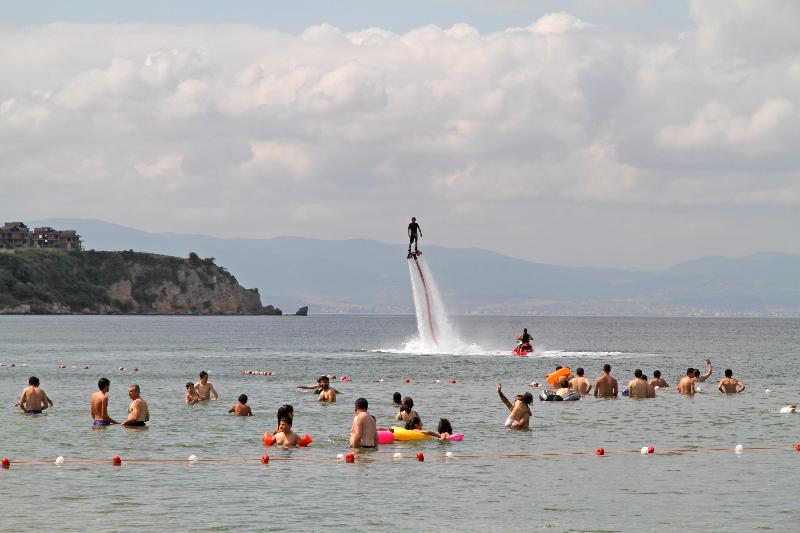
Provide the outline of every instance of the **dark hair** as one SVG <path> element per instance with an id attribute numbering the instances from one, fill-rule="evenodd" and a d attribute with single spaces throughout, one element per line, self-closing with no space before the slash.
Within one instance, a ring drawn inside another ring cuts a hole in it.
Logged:
<path id="1" fill-rule="evenodd" d="M 364 398 L 357 398 L 355 402 L 355 407 L 356 409 L 360 409 L 367 410 L 368 408 L 368 401 Z"/>
<path id="2" fill-rule="evenodd" d="M 187 382 L 185 386 L 187 390 L 195 385 L 194 384 L 193 382 L 192 382 Z"/>
<path id="3" fill-rule="evenodd" d="M 524 403 L 529 405 L 530 404 L 531 404 L 533 400 L 533 396 L 530 392 L 526 392 L 523 396 L 522 398 Z"/>
<path id="4" fill-rule="evenodd" d="M 565 377 L 561 379 L 560 386 L 563 388 L 568 388 L 569 386 L 569 380 Z"/>
<path id="5" fill-rule="evenodd" d="M 200 371 L 199 376 L 201 378 L 209 376 L 207 372 L 203 370 L 204 371 Z"/>
<path id="6" fill-rule="evenodd" d="M 280 424 L 281 419 L 286 417 L 293 418 L 293 406 L 289 404 L 283 404 L 278 408 L 277 415 L 277 419 Z"/>
<path id="7" fill-rule="evenodd" d="M 287 416 L 283 416 L 279 421 L 279 424 L 282 423 L 292 426 L 292 418 Z"/>
<path id="8" fill-rule="evenodd" d="M 406 430 L 411 430 L 415 429 L 418 424 L 421 428 L 422 424 L 421 419 L 417 416 L 413 416 L 406 422 L 405 427 Z"/>
<path id="9" fill-rule="evenodd" d="M 413 408 L 414 404 L 413 399 L 409 396 L 405 396 L 407 397 L 403 398 L 403 405 L 408 405 L 409 408 Z"/>
<path id="10" fill-rule="evenodd" d="M 28 381 L 29 385 L 37 387 L 39 386 L 40 382 L 38 378 L 34 376 L 31 376 Z"/>
<path id="11" fill-rule="evenodd" d="M 557 371 L 563 368 L 563 367 L 559 365 L 557 366 L 556 366 L 555 370 Z"/>
<path id="12" fill-rule="evenodd" d="M 527 328 L 524 328 L 524 333 L 527 333 L 528 332 Z"/>
<path id="13" fill-rule="evenodd" d="M 584 370 L 582 367 L 578 367 L 576 370 L 576 374 L 579 376 L 583 376 L 584 374 Z"/>
<path id="14" fill-rule="evenodd" d="M 693 367 L 689 367 L 686 372 L 687 376 L 691 376 L 694 375 L 694 369 Z"/>
<path id="15" fill-rule="evenodd" d="M 606 372 L 610 372 L 611 370 L 611 365 L 607 363 L 603 365 L 603 371 Z"/>
<path id="16" fill-rule="evenodd" d="M 394 392 L 393 397 L 393 402 L 396 403 L 401 403 L 402 401 L 402 397 L 400 393 L 398 392 Z"/>
<path id="17" fill-rule="evenodd" d="M 728 378 L 732 377 L 732 370 L 730 369 L 726 369 L 724 373 L 727 378 L 728 376 Z"/>
<path id="18" fill-rule="evenodd" d="M 105 389 L 105 388 L 110 386 L 110 380 L 106 378 L 103 377 L 98 380 L 98 389 L 101 390 Z"/>
<path id="19" fill-rule="evenodd" d="M 694 375 L 695 377 L 699 377 L 701 373 L 699 369 L 694 369 Z"/>
<path id="20" fill-rule="evenodd" d="M 654 378 L 660 378 L 661 374 L 660 370 L 654 370 L 653 374 Z"/>
<path id="21" fill-rule="evenodd" d="M 400 407 L 400 412 L 404 412 L 409 413 L 411 412 L 412 408 L 410 405 L 406 404 L 402 404 Z"/>
<path id="22" fill-rule="evenodd" d="M 437 431 L 440 433 L 445 433 L 452 434 L 453 430 L 451 424 L 447 418 L 441 418 L 438 425 Z"/>
<path id="23" fill-rule="evenodd" d="M 238 401 L 243 404 L 246 404 L 248 400 L 248 398 L 246 394 L 240 394 L 238 398 Z"/>
<path id="24" fill-rule="evenodd" d="M 634 372 L 634 376 L 637 378 L 641 378 L 642 374 L 642 370 L 640 369 L 636 369 Z"/>
<path id="25" fill-rule="evenodd" d="M 647 381 L 648 379 L 647 375 L 642 374 L 640 377 L 640 379 L 643 379 L 641 380 Z"/>
<path id="26" fill-rule="evenodd" d="M 320 383 L 324 381 L 326 382 L 330 382 L 330 378 L 326 375 L 322 375 L 317 379 L 317 383 Z"/>

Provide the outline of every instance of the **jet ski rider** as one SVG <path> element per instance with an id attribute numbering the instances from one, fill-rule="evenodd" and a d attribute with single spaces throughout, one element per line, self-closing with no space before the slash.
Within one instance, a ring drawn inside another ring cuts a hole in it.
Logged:
<path id="1" fill-rule="evenodd" d="M 522 351 L 533 351 L 533 348 L 531 342 L 533 338 L 528 332 L 527 328 L 524 328 L 523 333 L 517 337 L 517 340 L 520 341 L 519 350 Z"/>

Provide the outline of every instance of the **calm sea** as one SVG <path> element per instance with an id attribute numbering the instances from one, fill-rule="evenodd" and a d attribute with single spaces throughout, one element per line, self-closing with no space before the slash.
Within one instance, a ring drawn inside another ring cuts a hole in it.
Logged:
<path id="1" fill-rule="evenodd" d="M 796 361 L 800 346 L 800 320 L 462 317 L 453 321 L 465 348 L 457 354 L 425 354 L 409 348 L 416 334 L 415 317 L 74 317 L 0 317 L 0 455 L 12 459 L 11 469 L 0 471 L 1 531 L 185 531 L 422 531 L 616 531 L 689 530 L 699 531 L 800 530 L 797 496 L 800 486 L 800 415 L 779 414 L 780 406 L 799 402 Z M 713 360 L 714 376 L 693 399 L 662 390 L 656 399 L 533 403 L 532 431 L 519 433 L 502 428 L 507 412 L 496 396 L 497 380 L 509 394 L 526 391 L 557 365 L 583 366 L 593 378 L 607 361 L 620 381 L 627 383 L 634 369 L 660 370 L 672 386 L 689 365 L 704 368 L 706 356 Z M 336 463 L 336 454 L 345 453 L 355 397 L 365 396 L 380 425 L 392 424 L 392 392 L 412 396 L 425 425 L 432 428 L 445 416 L 466 439 L 445 445 L 430 441 L 389 446 L 361 455 L 357 464 Z M 92 429 L 89 422 L 89 397 L 102 375 L 111 378 L 110 413 L 117 419 L 125 417 L 128 384 L 137 382 L 150 406 L 152 420 L 147 430 Z M 266 467 L 256 460 L 265 452 L 259 436 L 274 427 L 276 407 L 284 402 L 295 405 L 294 430 L 312 435 L 316 442 L 306 449 L 268 451 L 273 460 Z M 30 374 L 38 376 L 55 405 L 42 416 L 26 416 L 13 407 Z M 321 405 L 295 385 L 312 383 L 321 372 L 350 377 L 351 383 L 334 383 L 343 394 L 335 405 Z M 199 370 L 208 371 L 221 399 L 190 407 L 183 403 L 185 381 L 196 381 Z M 533 332 L 540 355 L 523 359 L 509 355 L 513 338 L 525 325 Z M 747 384 L 746 393 L 728 398 L 716 392 L 716 383 L 726 367 Z M 226 412 L 240 393 L 247 393 L 256 416 L 237 419 Z M 656 455 L 634 453 L 593 455 L 597 446 L 612 452 L 654 446 Z M 134 462 L 129 459 L 185 459 L 195 454 L 201 462 Z M 103 459 L 103 463 L 51 463 L 58 455 L 68 459 Z M 271 377 L 242 375 L 248 369 L 274 372 Z M 584 455 L 549 455 L 545 452 L 591 452 Z M 114 454 L 123 457 L 121 468 L 110 465 Z M 207 459 L 243 459 L 250 461 L 203 462 Z M 412 458 L 419 450 L 425 454 L 425 463 Z M 47 460 L 40 464 L 13 464 L 31 460 Z M 392 461 L 398 450 L 407 458 Z M 741 442 L 743 455 L 731 450 Z"/>

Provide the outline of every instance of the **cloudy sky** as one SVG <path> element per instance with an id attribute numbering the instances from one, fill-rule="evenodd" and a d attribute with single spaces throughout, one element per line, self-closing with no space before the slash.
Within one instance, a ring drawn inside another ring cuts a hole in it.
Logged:
<path id="1" fill-rule="evenodd" d="M 78 3 L 36 1 L 3 3 L 0 27 L 0 217 L 4 221 L 58 217 L 97 218 L 142 229 L 257 238 L 291 235 L 326 238 L 368 238 L 401 243 L 410 215 L 419 217 L 425 243 L 484 248 L 531 260 L 571 265 L 655 268 L 706 255 L 740 256 L 759 251 L 800 252 L 800 75 L 800 2 L 724 0 L 678 2 L 571 0 L 436 0 L 423 2 L 321 1 L 228 3 L 205 1 L 115 3 L 97 0 Z"/>

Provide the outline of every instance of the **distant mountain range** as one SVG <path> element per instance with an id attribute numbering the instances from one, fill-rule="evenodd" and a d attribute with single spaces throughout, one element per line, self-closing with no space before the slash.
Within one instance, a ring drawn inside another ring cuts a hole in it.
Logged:
<path id="1" fill-rule="evenodd" d="M 451 314 L 683 316 L 800 316 L 800 255 L 781 253 L 760 253 L 741 258 L 709 257 L 688 261 L 660 271 L 629 271 L 620 269 L 576 268 L 530 262 L 484 250 L 426 246 L 422 249 Z M 242 285 L 259 288 L 264 303 L 273 304 L 290 312 L 302 305 L 309 305 L 312 313 L 363 313 L 404 314 L 413 312 L 405 245 L 358 239 L 338 241 L 290 237 L 267 239 L 225 239 L 193 234 L 151 233 L 97 220 L 67 219 L 30 220 L 29 225 L 44 225 L 62 229 L 76 229 L 83 238 L 85 249 L 108 250 L 133 250 L 186 257 L 192 251 L 203 257 L 211 257 L 237 277 Z"/>

